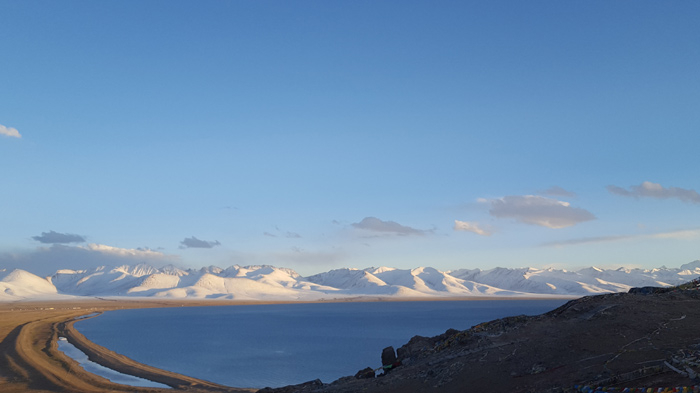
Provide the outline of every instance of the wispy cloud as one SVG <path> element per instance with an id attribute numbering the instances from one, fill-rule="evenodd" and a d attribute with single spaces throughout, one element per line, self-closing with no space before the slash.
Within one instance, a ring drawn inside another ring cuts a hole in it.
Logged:
<path id="1" fill-rule="evenodd" d="M 350 224 L 355 228 L 373 232 L 377 232 L 389 235 L 407 236 L 412 235 L 424 235 L 430 232 L 429 230 L 423 230 L 417 229 L 407 226 L 405 226 L 393 221 L 384 221 L 375 217 L 366 217 L 358 223 Z"/>
<path id="2" fill-rule="evenodd" d="M 576 197 L 576 193 L 566 190 L 564 188 L 557 186 L 553 186 L 549 188 L 550 189 L 540 191 L 540 193 L 551 196 L 562 197 Z"/>
<path id="3" fill-rule="evenodd" d="M 262 233 L 265 236 L 272 237 L 299 238 L 303 237 L 299 234 L 294 232 L 286 231 L 281 230 L 277 225 L 275 228 L 277 234 L 274 234 L 266 231 Z"/>
<path id="4" fill-rule="evenodd" d="M 74 246 L 59 244 L 54 244 L 49 247 L 39 247 L 35 250 L 21 253 L 0 253 L 0 268 L 11 269 L 22 269 L 43 276 L 54 274 L 58 269 L 70 269 L 79 270 L 105 266 L 113 267 L 127 264 L 132 265 L 140 263 L 147 263 L 157 267 L 169 264 L 180 264 L 179 257 L 150 250 L 127 249 L 97 244 L 90 244 L 83 246 Z"/>
<path id="5" fill-rule="evenodd" d="M 633 235 L 616 235 L 612 236 L 607 236 L 589 237 L 573 239 L 551 242 L 543 243 L 542 246 L 548 247 L 565 246 L 585 244 L 596 243 L 613 242 L 622 240 L 626 240 L 636 237 Z"/>
<path id="6" fill-rule="evenodd" d="M 329 251 L 315 250 L 308 250 L 297 247 L 292 247 L 291 249 L 282 251 L 273 252 L 267 256 L 281 264 L 312 266 L 332 266 L 339 265 L 346 257 L 345 253 L 338 249 L 334 249 Z"/>
<path id="7" fill-rule="evenodd" d="M 186 238 L 180 242 L 180 247 L 178 247 L 182 249 L 189 248 L 212 248 L 221 244 L 219 241 L 207 241 L 198 239 L 193 236 L 189 238 Z"/>
<path id="8" fill-rule="evenodd" d="M 76 234 L 63 233 L 59 233 L 52 230 L 48 232 L 43 232 L 38 236 L 33 236 L 32 239 L 45 244 L 60 244 L 77 243 L 81 243 L 86 241 L 84 237 Z"/>
<path id="9" fill-rule="evenodd" d="M 700 239 L 700 229 L 692 229 L 688 230 L 682 230 L 649 234 L 621 235 L 617 235 L 581 238 L 545 243 L 540 246 L 549 247 L 558 247 L 576 245 L 598 243 L 612 242 L 645 239 L 672 239 L 687 240 Z"/>
<path id="10" fill-rule="evenodd" d="M 607 186 L 608 191 L 616 195 L 639 198 L 646 197 L 658 199 L 670 199 L 675 198 L 687 203 L 700 204 L 700 194 L 694 190 L 675 187 L 664 188 L 661 184 L 646 181 L 637 186 L 632 186 L 627 189 L 617 186 L 611 185 Z"/>
<path id="11" fill-rule="evenodd" d="M 499 218 L 511 218 L 524 223 L 552 228 L 556 229 L 568 227 L 587 221 L 592 220 L 596 218 L 593 214 L 584 209 L 572 207 L 568 202 L 561 201 L 544 197 L 531 195 L 523 196 L 506 196 L 502 198 L 491 201 L 490 215 Z"/>
<path id="12" fill-rule="evenodd" d="M 139 247 L 135 249 L 139 251 L 150 251 L 159 252 L 155 250 L 162 250 L 165 248 L 160 247 L 153 249 L 149 247 Z"/>
<path id="13" fill-rule="evenodd" d="M 686 240 L 700 238 L 700 229 L 695 229 L 691 230 L 683 230 L 653 234 L 648 236 L 652 238 L 671 239 L 682 239 Z"/>
<path id="14" fill-rule="evenodd" d="M 472 232 L 482 236 L 489 236 L 493 233 L 488 230 L 481 227 L 479 223 L 455 220 L 454 230 L 461 231 Z"/>
<path id="15" fill-rule="evenodd" d="M 20 138 L 22 137 L 20 133 L 19 133 L 17 129 L 11 127 L 7 127 L 3 125 L 0 125 L 0 135 L 3 135 L 9 137 Z"/>
<path id="16" fill-rule="evenodd" d="M 312 269 L 314 275 L 320 269 L 326 269 L 330 266 L 339 266 L 346 262 L 348 256 L 347 252 L 339 248 L 334 247 L 323 249 L 310 250 L 299 247 L 289 247 L 284 249 L 270 250 L 265 252 L 257 253 L 234 251 L 229 254 L 228 259 L 230 263 L 234 263 L 242 265 L 261 264 L 271 264 L 277 267 L 296 266 L 295 271 L 297 268 L 306 269 Z"/>

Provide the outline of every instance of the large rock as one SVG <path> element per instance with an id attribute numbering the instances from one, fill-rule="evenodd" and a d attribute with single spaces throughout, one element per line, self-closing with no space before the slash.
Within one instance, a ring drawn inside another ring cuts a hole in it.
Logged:
<path id="1" fill-rule="evenodd" d="M 383 367 L 384 366 L 389 366 L 394 365 L 397 361 L 396 353 L 395 352 L 394 348 L 391 346 L 383 349 L 381 357 Z"/>

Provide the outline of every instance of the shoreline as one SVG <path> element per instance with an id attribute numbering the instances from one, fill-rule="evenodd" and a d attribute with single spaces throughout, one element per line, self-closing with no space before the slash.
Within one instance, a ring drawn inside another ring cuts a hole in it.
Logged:
<path id="1" fill-rule="evenodd" d="M 183 307 L 251 304 L 250 302 L 220 301 L 174 301 L 90 299 L 52 300 L 40 300 L 6 303 L 0 303 L 0 381 L 1 390 L 7 393 L 68 391 L 98 393 L 119 392 L 151 393 L 172 391 L 203 392 L 226 392 L 233 393 L 254 392 L 259 389 L 229 387 L 145 365 L 91 342 L 72 326 L 83 316 L 98 313 L 92 317 L 107 311 L 122 309 Z M 69 342 L 85 353 L 95 362 L 116 371 L 170 385 L 171 389 L 122 385 L 86 371 L 73 359 L 58 349 L 58 336 L 66 337 Z"/>
<path id="2" fill-rule="evenodd" d="M 17 301 L 13 302 L 0 302 L 0 364 L 0 384 L 3 392 L 48 392 L 61 390 L 100 393 L 126 391 L 139 393 L 176 391 L 201 392 L 255 392 L 259 389 L 230 387 L 168 371 L 137 362 L 125 356 L 91 342 L 73 326 L 77 321 L 98 316 L 105 312 L 122 309 L 153 308 L 231 306 L 277 304 L 403 301 L 467 301 L 490 300 L 535 300 L 543 297 L 494 297 L 404 298 L 363 297 L 359 298 L 327 299 L 312 301 L 273 301 L 174 299 L 155 300 L 148 298 L 103 298 Z M 86 371 L 74 360 L 58 349 L 58 337 L 65 337 L 69 342 L 88 355 L 92 361 L 116 371 L 168 385 L 172 389 L 141 387 L 118 384 Z M 570 297 L 556 297 L 563 300 Z"/>

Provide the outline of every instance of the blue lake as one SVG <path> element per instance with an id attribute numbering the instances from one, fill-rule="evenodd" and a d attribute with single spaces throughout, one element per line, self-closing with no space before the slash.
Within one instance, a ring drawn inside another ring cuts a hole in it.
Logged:
<path id="1" fill-rule="evenodd" d="M 141 309 L 110 311 L 98 317 L 76 322 L 76 328 L 94 342 L 145 364 L 230 386 L 261 388 L 267 386 L 276 387 L 304 382 L 318 378 L 325 382 L 330 382 L 340 377 L 354 374 L 364 367 L 378 368 L 381 364 L 381 350 L 388 346 L 401 347 L 414 335 L 431 336 L 443 333 L 450 328 L 464 330 L 482 322 L 513 315 L 535 315 L 552 310 L 567 300 L 495 300 L 292 304 Z"/>

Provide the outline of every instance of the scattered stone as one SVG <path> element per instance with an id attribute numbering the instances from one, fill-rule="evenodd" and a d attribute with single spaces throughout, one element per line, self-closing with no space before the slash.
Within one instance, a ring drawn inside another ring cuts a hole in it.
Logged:
<path id="1" fill-rule="evenodd" d="M 529 373 L 532 375 L 541 373 L 545 371 L 546 371 L 546 367 L 543 364 L 539 363 L 535 363 L 531 368 Z"/>
<path id="2" fill-rule="evenodd" d="M 372 368 L 368 367 L 367 368 L 360 370 L 355 374 L 354 378 L 357 379 L 366 379 L 375 378 L 375 372 Z"/>

